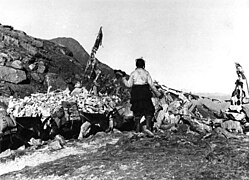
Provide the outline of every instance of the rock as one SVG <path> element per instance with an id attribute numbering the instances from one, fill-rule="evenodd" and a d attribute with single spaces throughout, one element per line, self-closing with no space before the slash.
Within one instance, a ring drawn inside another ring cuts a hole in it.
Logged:
<path id="1" fill-rule="evenodd" d="M 235 112 L 240 113 L 242 109 L 242 106 L 238 105 L 230 105 L 229 109 L 227 110 L 230 112 Z"/>
<path id="2" fill-rule="evenodd" d="M 15 69 L 10 67 L 0 66 L 0 80 L 6 81 L 9 82 L 16 84 L 20 83 L 21 82 L 22 82 L 27 79 L 26 74 L 24 71 Z"/>
<path id="3" fill-rule="evenodd" d="M 45 78 L 43 78 L 45 77 L 35 72 L 32 72 L 31 75 L 32 79 L 33 79 L 38 82 L 41 83 L 43 82 Z"/>
<path id="4" fill-rule="evenodd" d="M 16 60 L 11 63 L 11 67 L 15 68 L 16 69 L 23 69 L 23 64 L 20 60 Z"/>
<path id="5" fill-rule="evenodd" d="M 22 59 L 21 58 L 21 54 L 20 54 L 16 52 L 12 52 L 8 54 L 11 58 L 13 61 L 18 60 Z"/>
<path id="6" fill-rule="evenodd" d="M 98 132 L 98 134 L 97 132 L 95 136 L 98 137 L 103 137 L 107 134 L 104 132 Z"/>
<path id="7" fill-rule="evenodd" d="M 46 81 L 48 86 L 52 86 L 52 89 L 51 90 L 61 89 L 65 89 L 67 88 L 67 84 L 62 77 L 61 78 L 58 74 L 54 73 L 48 73 L 45 75 L 45 79 Z"/>
<path id="8" fill-rule="evenodd" d="M 60 135 L 56 135 L 55 137 L 56 138 L 54 139 L 59 141 L 61 145 L 65 145 L 66 143 L 65 138 L 64 137 Z"/>
<path id="9" fill-rule="evenodd" d="M 243 112 L 246 114 L 247 118 L 249 118 L 249 105 L 247 104 L 243 104 L 242 107 Z"/>
<path id="10" fill-rule="evenodd" d="M 9 60 L 9 58 L 7 54 L 2 52 L 1 54 L 0 52 L 0 63 L 1 61 L 2 60 L 6 60 L 4 61 Z"/>
<path id="11" fill-rule="evenodd" d="M 27 50 L 29 54 L 34 55 L 36 55 L 38 52 L 37 48 L 32 46 L 31 44 L 23 42 L 20 42 L 21 47 L 22 47 L 26 50 Z"/>
<path id="12" fill-rule="evenodd" d="M 229 131 L 230 132 L 244 133 L 243 132 L 243 130 L 239 121 L 228 120 L 224 122 L 221 124 L 221 126 L 222 128 Z"/>
<path id="13" fill-rule="evenodd" d="M 225 120 L 221 119 L 214 119 L 213 122 L 214 126 L 220 126 L 223 122 Z"/>
<path id="14" fill-rule="evenodd" d="M 25 149 L 25 145 L 21 146 L 16 150 L 20 151 L 24 151 Z"/>
<path id="15" fill-rule="evenodd" d="M 115 134 L 121 134 L 123 133 L 119 130 L 115 128 L 113 130 L 114 135 Z"/>
<path id="16" fill-rule="evenodd" d="M 238 113 L 234 112 L 228 112 L 227 111 L 226 116 L 230 119 L 238 121 L 242 121 L 246 116 L 247 115 L 243 112 Z"/>
<path id="17" fill-rule="evenodd" d="M 37 67 L 37 72 L 42 74 L 43 73 L 45 72 L 46 68 L 46 67 L 42 61 L 37 64 L 38 68 Z"/>
<path id="18" fill-rule="evenodd" d="M 33 39 L 32 41 L 32 45 L 37 46 L 35 47 L 42 48 L 43 46 L 43 42 L 39 40 Z"/>
<path id="19" fill-rule="evenodd" d="M 23 63 L 26 64 L 32 62 L 32 58 L 33 60 L 32 56 L 26 56 L 21 58 Z"/>
<path id="20" fill-rule="evenodd" d="M 49 142 L 49 146 L 48 144 L 50 150 L 58 150 L 63 148 L 63 147 L 60 142 L 59 140 L 55 140 L 50 143 Z"/>
<path id="21" fill-rule="evenodd" d="M 13 154 L 13 151 L 9 149 L 5 150 L 4 152 L 0 153 L 0 158 L 4 158 L 9 156 Z"/>
<path id="22" fill-rule="evenodd" d="M 2 26 L 4 29 L 13 30 L 13 26 L 9 25 L 2 25 Z"/>
<path id="23" fill-rule="evenodd" d="M 28 66 L 31 71 L 35 69 L 36 65 L 35 64 L 31 64 Z"/>
<path id="24" fill-rule="evenodd" d="M 0 55 L 0 66 L 4 66 L 6 62 L 6 58 L 5 58 Z"/>
<path id="25" fill-rule="evenodd" d="M 42 140 L 41 139 L 37 139 L 31 138 L 28 143 L 33 146 L 38 146 L 42 145 Z"/>
<path id="26" fill-rule="evenodd" d="M 178 114 L 179 112 L 179 107 L 181 107 L 180 101 L 173 101 L 173 102 L 169 104 L 168 108 L 168 112 L 175 114 Z"/>
<path id="27" fill-rule="evenodd" d="M 226 129 L 218 127 L 219 128 L 215 128 L 215 132 L 217 132 L 219 134 L 224 136 L 229 139 L 232 138 L 238 139 L 239 137 L 238 136 L 233 134 L 233 133 L 228 132 Z"/>
<path id="28" fill-rule="evenodd" d="M 84 136 L 85 138 L 88 133 L 89 133 L 91 125 L 87 120 L 86 122 L 85 122 L 81 125 L 80 132 L 78 138 L 80 140 L 84 138 Z"/>

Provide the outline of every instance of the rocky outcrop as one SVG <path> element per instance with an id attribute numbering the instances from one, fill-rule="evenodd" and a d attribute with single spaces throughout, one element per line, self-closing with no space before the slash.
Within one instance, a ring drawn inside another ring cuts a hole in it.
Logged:
<path id="1" fill-rule="evenodd" d="M 16 30 L 11 26 L 5 25 L 0 25 L 0 80 L 1 86 L 0 91 L 0 95 L 13 95 L 23 97 L 36 92 L 46 92 L 48 86 L 52 86 L 52 89 L 65 89 L 69 83 L 74 83 L 80 80 L 83 76 L 83 70 L 84 66 L 78 62 L 78 60 L 73 57 L 73 53 L 66 47 L 48 40 L 44 40 L 32 37 L 22 31 Z M 50 77 L 49 81 L 46 80 Z"/>
<path id="2" fill-rule="evenodd" d="M 10 82 L 16 84 L 20 83 L 26 80 L 27 77 L 26 76 L 25 72 L 21 70 L 15 69 L 10 67 L 0 66 L 0 79 L 4 81 Z"/>
<path id="3" fill-rule="evenodd" d="M 50 40 L 53 42 L 57 43 L 66 47 L 72 52 L 74 57 L 78 60 L 80 64 L 84 66 L 86 65 L 88 60 L 90 56 L 89 55 L 83 47 L 75 40 L 71 38 L 59 37 L 61 38 L 57 38 Z M 102 73 L 111 75 L 112 76 L 113 76 L 113 72 L 112 68 L 105 64 L 101 62 L 97 59 L 99 69 L 100 68 L 102 72 Z"/>

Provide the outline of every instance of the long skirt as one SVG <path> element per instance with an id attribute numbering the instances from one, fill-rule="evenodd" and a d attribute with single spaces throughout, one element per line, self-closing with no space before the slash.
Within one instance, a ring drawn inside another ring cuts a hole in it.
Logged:
<path id="1" fill-rule="evenodd" d="M 130 101 L 132 106 L 131 107 L 132 112 L 133 110 L 134 116 L 152 115 L 154 114 L 155 110 L 154 106 L 151 99 L 152 95 L 152 93 L 150 89 L 149 85 L 135 85 L 132 87 L 131 94 L 131 101 Z"/>

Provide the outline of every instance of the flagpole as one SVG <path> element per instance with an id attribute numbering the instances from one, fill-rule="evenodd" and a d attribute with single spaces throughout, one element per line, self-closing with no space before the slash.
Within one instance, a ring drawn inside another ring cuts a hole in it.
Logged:
<path id="1" fill-rule="evenodd" d="M 102 31 L 102 25 L 99 30 L 98 34 L 93 47 L 89 58 L 86 65 L 84 73 L 84 77 L 88 76 L 88 79 L 90 79 L 95 67 L 97 61 L 95 57 L 95 55 L 100 45 L 102 45 L 103 34 Z M 89 69 L 90 67 L 90 71 L 88 74 L 87 72 Z"/>

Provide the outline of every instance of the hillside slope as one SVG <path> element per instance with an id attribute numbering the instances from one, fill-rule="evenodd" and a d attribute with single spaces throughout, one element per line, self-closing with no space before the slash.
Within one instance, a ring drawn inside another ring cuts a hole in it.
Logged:
<path id="1" fill-rule="evenodd" d="M 52 89 L 65 89 L 70 83 L 72 84 L 81 79 L 83 75 L 82 67 L 76 58 L 73 57 L 73 53 L 67 48 L 51 41 L 32 37 L 28 35 L 24 32 L 19 30 L 15 30 L 12 26 L 4 25 L 0 25 L 0 96 L 22 96 L 29 95 L 35 92 L 46 92 L 48 86 L 52 86 Z"/>
<path id="2" fill-rule="evenodd" d="M 85 67 L 90 56 L 89 55 L 87 52 L 81 45 L 78 41 L 72 38 L 63 37 L 59 37 L 57 38 L 51 39 L 51 41 L 57 43 L 66 47 L 73 53 L 73 57 L 77 59 L 82 66 Z M 99 63 L 99 67 L 103 73 L 108 74 L 114 75 L 113 74 L 113 69 L 107 65 L 101 62 L 97 59 L 98 63 Z"/>

